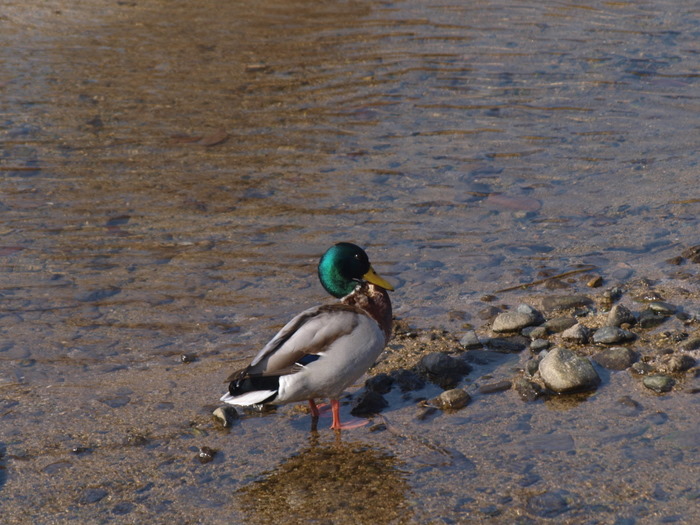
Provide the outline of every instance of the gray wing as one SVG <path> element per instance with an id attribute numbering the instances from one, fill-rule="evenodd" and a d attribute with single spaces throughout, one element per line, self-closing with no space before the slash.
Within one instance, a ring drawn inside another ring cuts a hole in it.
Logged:
<path id="1" fill-rule="evenodd" d="M 331 304 L 309 309 L 299 314 L 286 324 L 263 348 L 246 368 L 234 372 L 226 381 L 232 381 L 247 376 L 274 375 L 282 375 L 292 373 L 300 369 L 306 356 L 318 354 L 339 338 L 350 333 L 357 325 L 359 316 L 365 315 L 361 310 L 353 306 L 342 304 Z"/>

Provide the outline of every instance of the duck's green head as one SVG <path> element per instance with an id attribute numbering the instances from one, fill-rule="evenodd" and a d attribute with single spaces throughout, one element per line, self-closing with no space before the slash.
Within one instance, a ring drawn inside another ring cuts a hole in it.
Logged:
<path id="1" fill-rule="evenodd" d="M 342 242 L 333 246 L 321 257 L 318 267 L 319 278 L 325 290 L 335 297 L 340 298 L 352 293 L 359 281 L 367 281 L 387 290 L 393 290 L 393 286 L 376 274 L 372 268 L 367 255 L 361 248 L 351 243 Z"/>

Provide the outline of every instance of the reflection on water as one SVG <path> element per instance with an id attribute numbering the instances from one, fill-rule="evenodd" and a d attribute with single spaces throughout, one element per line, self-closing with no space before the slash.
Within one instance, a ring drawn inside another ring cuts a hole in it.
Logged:
<path id="1" fill-rule="evenodd" d="M 382 448 L 357 441 L 337 440 L 332 443 L 320 443 L 317 433 L 311 433 L 310 446 L 284 461 L 279 466 L 259 480 L 244 487 L 238 491 L 237 498 L 249 524 L 278 524 L 281 520 L 293 523 L 309 523 L 313 522 L 346 524 L 369 523 L 408 523 L 412 517 L 406 502 L 410 492 L 405 473 L 401 471 L 401 465 L 389 451 Z"/>

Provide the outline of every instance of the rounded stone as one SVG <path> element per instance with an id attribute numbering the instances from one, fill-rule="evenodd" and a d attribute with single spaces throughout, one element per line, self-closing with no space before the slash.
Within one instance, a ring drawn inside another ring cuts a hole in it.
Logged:
<path id="1" fill-rule="evenodd" d="M 466 349 L 470 349 L 481 348 L 482 344 L 479 339 L 476 333 L 472 329 L 471 331 L 466 332 L 460 340 L 460 344 Z"/>
<path id="2" fill-rule="evenodd" d="M 364 417 L 379 413 L 388 406 L 388 403 L 382 395 L 374 391 L 369 390 L 365 390 L 355 399 L 351 413 L 353 416 Z"/>
<path id="3" fill-rule="evenodd" d="M 563 331 L 561 334 L 562 339 L 575 343 L 584 344 L 589 341 L 591 332 L 589 328 L 584 325 L 578 323 Z"/>
<path id="4" fill-rule="evenodd" d="M 600 378 L 589 360 L 579 356 L 571 350 L 563 348 L 555 348 L 542 359 L 539 366 L 539 372 L 546 386 L 552 390 L 559 393 L 589 390 L 594 389 L 600 382 Z"/>
<path id="5" fill-rule="evenodd" d="M 633 332 L 613 326 L 604 326 L 596 331 L 593 336 L 593 342 L 601 344 L 618 344 L 634 340 L 636 336 Z"/>
<path id="6" fill-rule="evenodd" d="M 497 315 L 492 324 L 492 330 L 497 333 L 510 332 L 516 332 L 528 326 L 535 324 L 539 318 L 536 315 L 519 311 L 509 311 L 507 312 L 503 312 Z"/>
<path id="7" fill-rule="evenodd" d="M 651 376 L 644 377 L 643 382 L 644 386 L 658 393 L 663 393 L 671 391 L 675 383 L 673 379 L 667 376 L 661 374 L 649 375 Z"/>
<path id="8" fill-rule="evenodd" d="M 392 377 L 385 373 L 380 373 L 366 380 L 365 384 L 365 388 L 368 390 L 373 391 L 379 394 L 385 394 L 391 391 L 394 381 Z"/>
<path id="9" fill-rule="evenodd" d="M 553 333 L 559 333 L 577 324 L 576 318 L 571 317 L 557 317 L 549 320 L 543 325 L 547 330 Z"/>
<path id="10" fill-rule="evenodd" d="M 462 408 L 468 404 L 471 398 L 467 392 L 458 388 L 444 391 L 435 399 L 435 403 L 441 410 L 457 410 Z"/>
<path id="11" fill-rule="evenodd" d="M 605 368 L 611 370 L 623 370 L 629 368 L 638 358 L 638 354 L 629 348 L 623 347 L 612 347 L 602 350 L 593 356 L 593 360 Z"/>
<path id="12" fill-rule="evenodd" d="M 607 317 L 606 324 L 609 326 L 619 327 L 623 324 L 635 324 L 636 319 L 632 312 L 625 305 L 617 304 L 612 307 Z"/>

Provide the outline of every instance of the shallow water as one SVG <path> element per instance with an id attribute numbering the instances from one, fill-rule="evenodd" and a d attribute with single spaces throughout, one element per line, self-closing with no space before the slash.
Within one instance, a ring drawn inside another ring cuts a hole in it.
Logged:
<path id="1" fill-rule="evenodd" d="M 459 333 L 469 324 L 481 328 L 482 295 L 590 264 L 609 286 L 644 277 L 690 291 L 690 311 L 699 311 L 697 269 L 664 262 L 698 241 L 698 9 L 694 2 L 587 2 L 581 5 L 516 2 L 467 3 L 266 1 L 262 2 L 23 2 L 8 0 L 0 11 L 0 296 L 0 508 L 8 523 L 87 521 L 267 522 L 282 512 L 306 520 L 319 505 L 318 522 L 353 522 L 353 508 L 377 496 L 352 482 L 337 489 L 353 494 L 345 508 L 311 498 L 321 489 L 288 473 L 309 462 L 330 473 L 348 468 L 348 455 L 361 454 L 373 475 L 392 491 L 376 520 L 419 523 L 556 518 L 574 523 L 610 523 L 630 517 L 641 523 L 698 522 L 698 400 L 683 391 L 657 398 L 624 373 L 611 375 L 597 393 L 583 402 L 524 404 L 511 392 L 478 397 L 464 411 L 416 421 L 414 400 L 393 399 L 384 432 L 360 429 L 344 434 L 340 445 L 326 429 L 310 435 L 308 416 L 290 406 L 220 431 L 210 418 L 227 376 L 299 309 L 326 300 L 315 277 L 315 260 L 331 243 L 348 239 L 366 247 L 377 271 L 398 285 L 392 297 L 397 316 L 418 328 L 441 327 Z M 299 483 L 303 488 L 286 496 L 279 509 L 254 509 L 249 495 Z M 487 372 L 505 379 L 523 362 L 510 360 Z M 530 290 L 498 293 L 498 303 L 517 304 Z M 619 415 L 624 394 L 638 400 L 642 409 Z M 195 460 L 201 445 L 219 450 L 210 464 Z M 179 361 L 182 354 L 197 355 L 190 365 Z M 586 290 L 577 277 L 568 291 Z"/>

